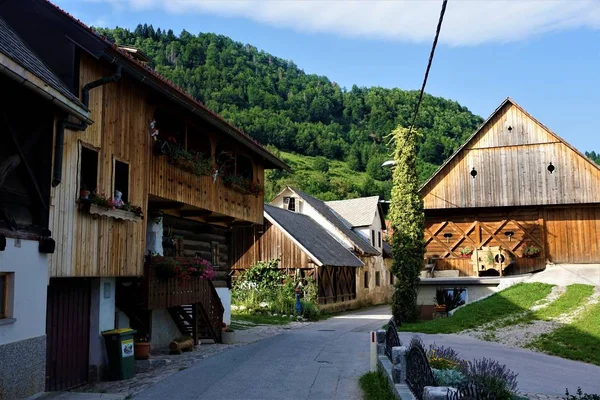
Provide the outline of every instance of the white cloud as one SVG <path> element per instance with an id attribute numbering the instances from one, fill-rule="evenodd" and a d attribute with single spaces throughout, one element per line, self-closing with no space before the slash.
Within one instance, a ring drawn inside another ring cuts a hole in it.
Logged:
<path id="1" fill-rule="evenodd" d="M 441 1 L 433 0 L 230 0 L 117 0 L 121 6 L 125 3 L 135 10 L 148 9 L 158 9 L 175 14 L 199 13 L 241 17 L 275 26 L 292 28 L 302 32 L 324 32 L 353 37 L 379 38 L 416 43 L 431 42 L 440 11 Z M 595 0 L 449 0 L 440 41 L 450 45 L 475 45 L 488 42 L 511 42 L 553 31 L 580 28 L 600 29 L 600 2 Z M 99 0 L 114 3 L 116 0 Z"/>

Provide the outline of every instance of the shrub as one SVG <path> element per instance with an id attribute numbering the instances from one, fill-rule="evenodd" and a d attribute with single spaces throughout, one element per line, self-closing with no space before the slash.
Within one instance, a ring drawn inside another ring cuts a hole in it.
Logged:
<path id="1" fill-rule="evenodd" d="M 517 375 L 511 371 L 505 366 L 494 360 L 485 358 L 465 363 L 462 371 L 468 379 L 476 388 L 478 392 L 482 392 L 491 395 L 495 396 L 497 400 L 508 400 L 512 399 L 512 392 L 517 391 Z"/>
<path id="2" fill-rule="evenodd" d="M 467 380 L 466 376 L 462 372 L 455 369 L 440 369 L 432 368 L 432 369 L 436 383 L 439 386 L 457 387 L 465 383 Z"/>
<path id="3" fill-rule="evenodd" d="M 458 369 L 462 369 L 466 366 L 466 362 L 458 357 L 458 353 L 454 349 L 447 347 L 442 346 L 438 346 L 435 344 L 431 344 L 427 353 L 427 357 L 431 368 L 441 370 Z"/>
<path id="4" fill-rule="evenodd" d="M 320 314 L 320 310 L 317 305 L 314 304 L 310 302 L 308 302 L 301 300 L 302 309 L 302 313 L 303 317 L 309 320 L 316 320 L 319 318 Z"/>
<path id="5" fill-rule="evenodd" d="M 583 393 L 583 392 L 580 386 L 578 388 L 575 395 L 570 394 L 569 390 L 567 388 L 564 399 L 567 400 L 600 400 L 600 395 L 598 394 L 591 394 Z"/>
<path id="6" fill-rule="evenodd" d="M 232 304 L 245 307 L 248 312 L 252 310 L 267 310 L 273 313 L 289 315 L 295 313 L 295 287 L 302 287 L 302 300 L 316 309 L 317 291 L 314 279 L 307 277 L 303 278 L 293 275 L 287 275 L 284 270 L 278 268 L 279 260 L 275 259 L 269 261 L 259 262 L 238 276 L 234 282 L 232 292 Z M 312 308 L 310 313 L 314 314 Z"/>

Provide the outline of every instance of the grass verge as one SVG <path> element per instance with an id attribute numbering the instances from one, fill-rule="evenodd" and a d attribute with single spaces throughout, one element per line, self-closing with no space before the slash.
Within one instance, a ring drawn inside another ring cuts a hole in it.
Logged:
<path id="1" fill-rule="evenodd" d="M 390 387 L 387 378 L 380 372 L 369 372 L 361 377 L 359 380 L 359 384 L 364 394 L 364 400 L 395 400 L 395 397 Z"/>
<path id="2" fill-rule="evenodd" d="M 519 324 L 530 323 L 536 320 L 550 320 L 573 311 L 585 304 L 594 292 L 594 285 L 574 284 L 568 286 L 565 292 L 554 301 L 547 306 L 534 311 L 530 311 L 525 314 L 513 319 L 508 319 L 501 324 L 501 327 L 511 326 Z"/>
<path id="3" fill-rule="evenodd" d="M 295 321 L 295 319 L 291 319 L 288 317 L 275 316 L 263 315 L 247 314 L 243 314 L 233 313 L 232 316 L 232 324 L 238 321 L 251 323 L 257 325 L 285 325 L 291 322 Z"/>
<path id="4" fill-rule="evenodd" d="M 473 329 L 488 323 L 526 311 L 538 301 L 548 296 L 551 291 L 552 285 L 540 283 L 521 283 L 510 287 L 480 301 L 464 306 L 457 310 L 452 317 L 423 322 L 403 324 L 398 330 L 403 331 L 427 333 L 456 333 L 468 329 Z"/>
<path id="5" fill-rule="evenodd" d="M 529 345 L 529 346 L 544 352 L 564 358 L 591 363 L 600 366 L 600 304 L 596 304 L 584 312 L 578 319 L 571 323 L 558 328 L 552 332 L 541 336 Z"/>

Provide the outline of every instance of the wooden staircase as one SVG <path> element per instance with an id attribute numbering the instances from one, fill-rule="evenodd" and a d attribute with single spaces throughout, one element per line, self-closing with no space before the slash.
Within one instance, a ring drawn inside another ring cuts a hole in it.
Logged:
<path id="1" fill-rule="evenodd" d="M 222 317 L 218 323 L 219 329 L 215 326 L 213 327 L 201 302 L 196 304 L 176 306 L 168 308 L 168 311 L 182 335 L 191 336 L 196 344 L 202 340 L 214 340 L 217 344 L 221 339 L 221 327 Z"/>

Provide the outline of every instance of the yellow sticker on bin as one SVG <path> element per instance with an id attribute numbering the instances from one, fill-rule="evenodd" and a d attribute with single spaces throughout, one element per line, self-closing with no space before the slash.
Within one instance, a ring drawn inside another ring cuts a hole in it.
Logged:
<path id="1" fill-rule="evenodd" d="M 102 334 L 105 335 L 117 334 L 130 333 L 130 332 L 135 333 L 135 332 L 133 329 L 129 328 L 119 328 L 121 329 L 116 329 L 107 331 L 103 331 Z"/>

